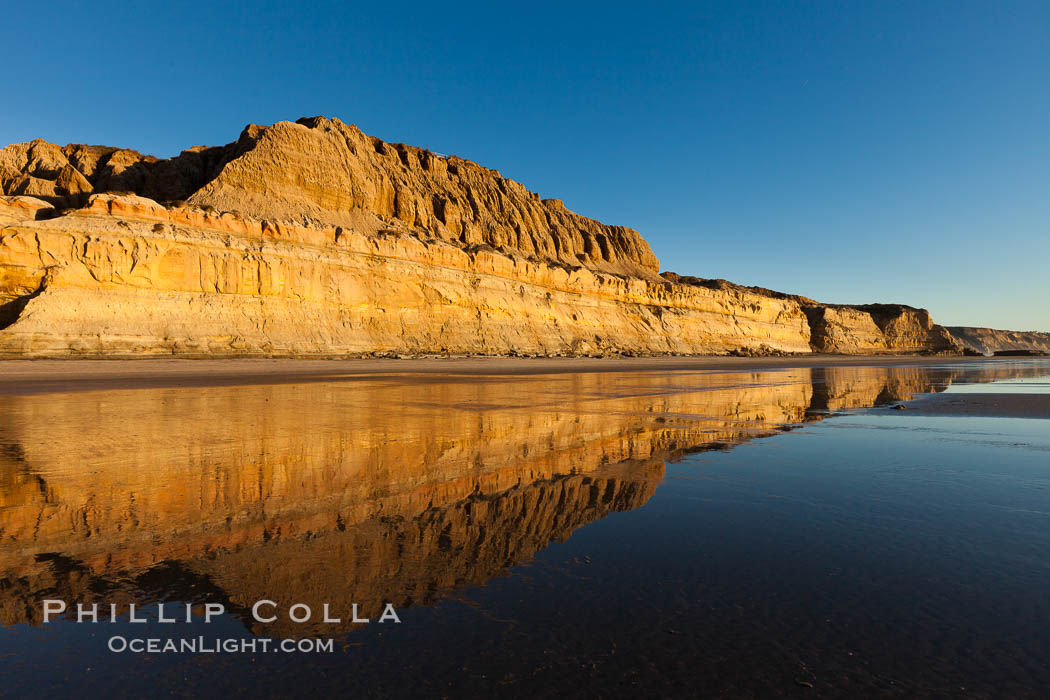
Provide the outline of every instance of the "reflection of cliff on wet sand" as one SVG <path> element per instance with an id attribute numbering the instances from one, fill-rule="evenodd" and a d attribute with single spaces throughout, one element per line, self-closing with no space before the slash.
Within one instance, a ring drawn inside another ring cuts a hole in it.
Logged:
<path id="1" fill-rule="evenodd" d="M 914 368 L 838 368 L 732 373 L 621 373 L 489 378 L 438 377 L 422 384 L 387 375 L 320 384 L 108 391 L 8 397 L 0 411 L 0 608 L 5 623 L 39 619 L 39 600 L 63 591 L 67 600 L 222 599 L 235 608 L 265 597 L 286 604 L 357 603 L 373 614 L 384 600 L 399 606 L 430 602 L 452 586 L 483 582 L 592 520 L 645 504 L 663 475 L 662 460 L 682 452 L 737 443 L 807 419 L 807 414 L 906 398 L 951 381 L 950 373 Z"/>
<path id="2" fill-rule="evenodd" d="M 95 567 L 65 556 L 37 554 L 32 568 L 23 567 L 22 576 L 8 575 L 2 606 L 3 622 L 39 621 L 44 599 L 123 604 L 159 600 L 224 603 L 258 633 L 289 635 L 334 632 L 349 628 L 351 603 L 358 603 L 361 614 L 376 619 L 386 601 L 399 608 L 434 602 L 443 591 L 466 584 L 481 583 L 511 566 L 528 561 L 553 540 L 566 540 L 576 528 L 614 512 L 636 508 L 648 500 L 663 474 L 663 462 L 651 461 L 603 468 L 591 474 L 561 476 L 520 485 L 492 495 L 475 493 L 448 505 L 427 508 L 415 517 L 373 517 L 350 527 L 338 519 L 331 529 L 285 536 L 266 533 L 250 544 L 188 552 L 183 558 L 137 568 Z M 277 602 L 278 621 L 264 626 L 254 622 L 246 612 L 255 601 L 267 599 Z M 286 614 L 294 603 L 307 603 L 318 615 L 308 624 L 291 624 Z M 338 625 L 320 623 L 320 611 L 326 602 L 344 622 Z"/>

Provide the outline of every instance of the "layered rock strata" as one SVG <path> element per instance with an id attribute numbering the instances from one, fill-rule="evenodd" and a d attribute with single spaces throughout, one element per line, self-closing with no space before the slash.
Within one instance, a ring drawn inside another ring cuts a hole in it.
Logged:
<path id="1" fill-rule="evenodd" d="M 0 150 L 0 355 L 23 357 L 64 356 L 340 356 L 374 354 L 511 354 L 542 355 L 950 352 L 956 349 L 951 337 L 922 310 L 901 306 L 837 307 L 764 290 L 658 274 L 659 262 L 636 230 L 603 224 L 569 212 L 559 200 L 543 200 L 517 183 L 472 162 L 366 136 L 355 127 L 321 117 L 263 127 L 250 125 L 236 142 L 223 147 L 191 149 L 164 161 L 123 149 L 76 145 L 60 147 L 38 140 Z"/>
<path id="2" fill-rule="evenodd" d="M 664 273 L 664 278 L 688 285 L 715 290 L 733 290 L 760 295 L 770 299 L 795 301 L 806 316 L 809 327 L 809 342 L 813 352 L 838 354 L 925 353 L 959 353 L 958 345 L 947 329 L 934 323 L 927 310 L 900 304 L 873 304 L 861 305 L 823 304 L 807 297 L 786 294 L 763 288 L 736 285 L 723 280 L 709 280 Z"/>

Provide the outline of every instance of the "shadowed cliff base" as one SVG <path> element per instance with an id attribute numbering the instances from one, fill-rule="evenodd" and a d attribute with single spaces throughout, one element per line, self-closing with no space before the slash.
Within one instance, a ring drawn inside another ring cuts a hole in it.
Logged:
<path id="1" fill-rule="evenodd" d="M 248 125 L 238 140 L 222 147 L 194 147 L 167 161 L 119 148 L 77 145 L 61 147 L 39 140 L 0 149 L 0 305 L 26 299 L 48 275 L 47 288 L 23 305 L 0 332 L 0 357 L 187 356 L 338 357 L 392 354 L 567 356 L 670 355 L 778 355 L 813 352 L 958 354 L 962 349 L 924 310 L 901 304 L 850 306 L 822 304 L 797 295 L 659 272 L 659 262 L 639 232 L 576 215 L 556 199 L 544 199 L 496 171 L 459 158 L 373 138 L 336 119 L 313 117 L 266 126 Z"/>

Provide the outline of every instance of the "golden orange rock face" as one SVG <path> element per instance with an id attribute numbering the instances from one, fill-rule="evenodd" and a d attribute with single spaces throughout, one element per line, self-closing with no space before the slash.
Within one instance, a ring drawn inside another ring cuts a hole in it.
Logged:
<path id="1" fill-rule="evenodd" d="M 187 208 L 168 209 L 142 198 L 95 195 L 86 207 L 58 218 L 15 222 L 0 231 L 0 287 L 11 305 L 23 304 L 0 332 L 0 353 L 19 356 L 106 355 L 347 355 L 379 352 L 574 355 L 629 353 L 717 353 L 743 347 L 808 352 L 808 322 L 796 303 L 735 291 L 710 291 L 526 258 L 485 248 L 471 249 L 435 239 L 424 240 L 410 235 L 362 233 L 355 229 L 306 227 L 249 220 Z"/>
<path id="2" fill-rule="evenodd" d="M 951 334 L 944 328 L 933 323 L 931 316 L 926 310 L 892 305 L 868 305 L 859 307 L 825 306 L 806 306 L 806 312 L 810 323 L 814 349 L 819 352 L 851 354 L 860 351 L 875 352 L 898 352 L 945 351 L 953 348 L 955 342 Z"/>
<path id="3" fill-rule="evenodd" d="M 662 478 L 665 460 L 697 450 L 720 449 L 822 417 L 829 411 L 868 406 L 938 389 L 951 380 L 951 370 L 934 377 L 922 368 L 847 368 L 751 372 L 638 372 L 496 377 L 373 375 L 303 384 L 87 391 L 68 394 L 8 395 L 0 405 L 0 614 L 5 624 L 39 620 L 41 600 L 128 602 L 151 600 L 151 576 L 186 585 L 186 599 L 217 596 L 235 610 L 267 598 L 283 605 L 360 602 L 363 611 L 377 615 L 385 601 L 400 607 L 433 601 L 454 587 L 481 582 L 527 560 L 546 545 L 607 514 L 644 505 Z M 270 630 L 288 634 L 327 630 L 290 625 Z M 1004 368 L 984 379 L 1016 377 L 1025 370 Z"/>
<path id="4" fill-rule="evenodd" d="M 12 145 L 0 152 L 0 194 L 38 196 L 63 205 L 86 201 L 83 194 L 130 191 L 157 201 L 185 200 L 194 205 L 241 212 L 258 219 L 355 227 L 361 225 L 362 214 L 371 227 L 424 231 L 438 238 L 466 244 L 482 244 L 576 266 L 582 265 L 627 273 L 641 269 L 656 272 L 659 264 L 645 241 L 633 229 L 605 225 L 568 211 L 559 200 L 543 200 L 516 182 L 503 178 L 498 172 L 457 157 L 438 156 L 423 149 L 380 141 L 337 119 L 314 117 L 267 126 L 248 125 L 237 141 L 223 147 L 190 149 L 177 157 L 162 161 L 125 149 L 72 145 L 61 148 L 43 141 Z"/>
<path id="5" fill-rule="evenodd" d="M 804 299 L 744 287 L 691 285 L 657 275 L 659 263 L 638 232 L 584 218 L 475 163 L 373 138 L 337 120 L 320 117 L 246 128 L 238 140 L 223 147 L 191 149 L 164 161 L 123 149 L 76 145 L 60 147 L 39 140 L 0 151 L 0 355 L 25 357 L 178 355 L 201 356 L 339 356 L 381 353 L 534 355 L 848 353 L 954 351 L 954 341 L 921 310 L 904 307 L 826 307 Z"/>

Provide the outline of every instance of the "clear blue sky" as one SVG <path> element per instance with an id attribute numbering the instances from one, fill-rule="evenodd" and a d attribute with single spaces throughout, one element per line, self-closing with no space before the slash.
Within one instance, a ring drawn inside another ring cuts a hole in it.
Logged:
<path id="1" fill-rule="evenodd" d="M 0 141 L 102 142 L 168 157 L 191 145 L 232 142 L 244 125 L 323 114 L 356 124 L 370 134 L 476 160 L 587 216 L 641 230 L 667 269 L 800 293 L 828 302 L 901 302 L 929 308 L 939 323 L 1050 331 L 1050 3 L 1046 2 L 778 2 L 666 3 L 255 2 L 250 4 L 9 2 L 4 11 L 4 105 L 0 112 Z"/>

